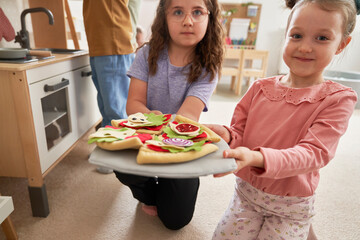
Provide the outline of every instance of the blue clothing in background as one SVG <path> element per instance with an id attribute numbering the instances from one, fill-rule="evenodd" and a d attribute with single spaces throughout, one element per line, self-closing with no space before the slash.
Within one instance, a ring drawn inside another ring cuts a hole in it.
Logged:
<path id="1" fill-rule="evenodd" d="M 126 72 L 131 65 L 134 59 L 134 53 L 126 55 L 116 55 L 100 56 L 90 57 L 90 63 L 92 71 L 92 79 L 97 90 L 97 98 L 99 109 L 103 118 L 102 126 L 111 125 L 111 119 L 127 119 L 126 110 L 126 105 L 128 94 L 130 79 L 127 77 Z"/>

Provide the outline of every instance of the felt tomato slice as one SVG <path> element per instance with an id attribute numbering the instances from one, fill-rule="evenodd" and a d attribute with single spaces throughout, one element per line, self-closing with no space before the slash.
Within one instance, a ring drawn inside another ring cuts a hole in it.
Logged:
<path id="1" fill-rule="evenodd" d="M 176 129 L 177 130 L 182 133 L 189 132 L 194 132 L 200 129 L 198 128 L 200 127 L 191 124 L 185 123 L 181 123 L 183 124 L 179 124 L 175 127 Z"/>
<path id="2" fill-rule="evenodd" d="M 124 138 L 126 139 L 130 138 L 137 137 L 143 142 L 141 143 L 145 143 L 145 141 L 150 140 L 152 139 L 152 135 L 150 134 L 139 134 L 131 136 Z"/>
<path id="3" fill-rule="evenodd" d="M 151 145 L 147 145 L 148 148 L 154 151 L 161 152 L 171 152 L 169 150 L 161 148 L 160 146 Z"/>

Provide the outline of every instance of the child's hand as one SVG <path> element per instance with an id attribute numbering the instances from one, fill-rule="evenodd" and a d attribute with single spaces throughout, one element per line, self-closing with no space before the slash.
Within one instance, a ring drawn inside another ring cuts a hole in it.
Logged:
<path id="1" fill-rule="evenodd" d="M 238 166 L 237 169 L 231 172 L 224 173 L 214 174 L 214 177 L 221 177 L 227 175 L 231 173 L 236 173 L 244 167 L 249 166 L 257 167 L 262 168 L 264 167 L 264 158 L 261 152 L 259 151 L 253 151 L 248 148 L 244 147 L 236 147 L 238 148 L 224 150 L 223 155 L 224 158 L 235 158 L 237 166 Z"/>
<path id="2" fill-rule="evenodd" d="M 220 136 L 226 143 L 229 143 L 231 138 L 229 131 L 224 127 L 222 125 L 214 124 L 204 124 L 204 126 L 208 127 L 210 129 Z"/>

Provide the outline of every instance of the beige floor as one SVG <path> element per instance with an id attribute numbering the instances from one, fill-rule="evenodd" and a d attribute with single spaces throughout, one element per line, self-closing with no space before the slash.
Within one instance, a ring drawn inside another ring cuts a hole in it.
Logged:
<path id="1" fill-rule="evenodd" d="M 145 215 L 140 209 L 137 201 L 132 198 L 129 190 L 118 182 L 113 174 L 107 175 L 101 175 L 95 171 L 95 167 L 87 162 L 87 158 L 93 147 L 88 145 L 84 138 L 79 145 L 45 178 L 50 208 L 50 215 L 46 218 L 35 218 L 31 216 L 26 180 L 0 177 L 0 192 L 4 195 L 12 196 L 14 201 L 15 209 L 11 216 L 20 239 L 29 240 L 45 240 L 49 239 L 64 240 L 73 239 L 78 240 L 111 240 L 115 239 L 124 240 L 161 240 L 165 239 L 174 240 L 200 240 L 211 239 L 212 233 L 231 197 L 235 178 L 231 175 L 216 180 L 211 176 L 201 177 L 201 184 L 194 217 L 190 224 L 180 231 L 172 231 L 165 229 L 157 218 Z M 317 214 L 314 220 L 314 228 L 319 240 L 339 239 L 354 240 L 360 239 L 360 209 L 359 205 L 360 193 L 359 189 L 360 177 L 360 113 L 358 109 L 352 117 L 348 131 L 341 140 L 335 159 L 328 166 L 321 170 L 322 177 L 317 193 L 317 200 L 316 204 Z M 227 90 L 229 85 L 225 82 L 220 85 L 217 92 L 212 98 L 209 112 L 202 115 L 201 122 L 212 123 L 229 124 L 235 105 L 239 98 Z M 0 240 L 6 239 L 0 229 Z"/>

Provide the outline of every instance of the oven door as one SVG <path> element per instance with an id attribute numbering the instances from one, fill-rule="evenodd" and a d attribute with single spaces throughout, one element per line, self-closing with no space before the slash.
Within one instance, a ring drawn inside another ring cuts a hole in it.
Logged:
<path id="1" fill-rule="evenodd" d="M 73 72 L 67 72 L 54 77 L 48 78 L 29 85 L 30 96 L 31 100 L 33 116 L 40 160 L 42 174 L 68 149 L 77 141 L 76 126 L 75 117 L 76 109 L 73 103 L 75 98 L 74 79 Z"/>

